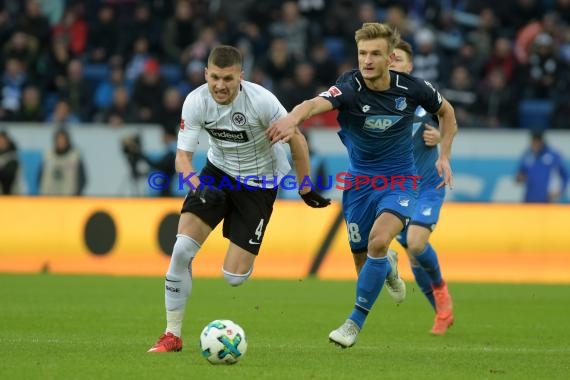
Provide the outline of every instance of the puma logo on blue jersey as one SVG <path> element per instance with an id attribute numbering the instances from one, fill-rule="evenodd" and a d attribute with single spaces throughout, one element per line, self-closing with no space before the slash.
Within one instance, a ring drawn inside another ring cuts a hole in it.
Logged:
<path id="1" fill-rule="evenodd" d="M 376 115 L 367 117 L 362 128 L 366 129 L 382 131 L 382 132 L 386 130 L 395 124 L 402 119 L 402 116 L 390 115 Z"/>

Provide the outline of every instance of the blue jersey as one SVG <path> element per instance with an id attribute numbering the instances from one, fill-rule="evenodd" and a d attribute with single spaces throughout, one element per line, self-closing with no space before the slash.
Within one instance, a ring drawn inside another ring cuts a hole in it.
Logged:
<path id="1" fill-rule="evenodd" d="M 560 178 L 560 190 L 563 194 L 565 190 L 568 182 L 568 173 L 564 165 L 562 157 L 558 152 L 546 145 L 538 154 L 528 149 L 523 155 L 518 172 L 526 176 L 526 190 L 524 200 L 526 202 L 534 202 L 545 203 L 549 202 L 549 188 L 553 173 L 557 171 Z"/>
<path id="2" fill-rule="evenodd" d="M 437 146 L 427 146 L 423 138 L 424 127 L 423 126 L 424 123 L 436 127 L 438 126 L 438 119 L 433 115 L 426 112 L 422 107 L 417 107 L 415 120 L 413 124 L 413 146 L 414 160 L 417 171 L 421 178 L 419 188 L 420 192 L 427 190 L 435 190 L 438 185 L 443 181 L 437 172 L 435 164 L 438 158 L 438 151 Z M 445 192 L 442 187 L 442 192 Z"/>
<path id="3" fill-rule="evenodd" d="M 363 78 L 358 70 L 352 70 L 341 75 L 334 86 L 319 95 L 330 101 L 339 112 L 337 119 L 341 128 L 339 134 L 349 153 L 349 170 L 352 174 L 375 175 L 416 175 L 412 146 L 412 125 L 416 108 L 420 105 L 431 113 L 437 112 L 442 105 L 442 98 L 431 83 L 409 75 L 390 71 L 390 88 L 384 91 L 374 91 L 367 88 Z"/>

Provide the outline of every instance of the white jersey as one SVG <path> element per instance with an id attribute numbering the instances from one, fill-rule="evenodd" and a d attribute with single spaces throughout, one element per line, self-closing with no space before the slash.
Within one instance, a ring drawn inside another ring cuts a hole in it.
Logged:
<path id="1" fill-rule="evenodd" d="M 265 187 L 271 188 L 278 184 L 291 168 L 281 142 L 271 145 L 270 140 L 265 133 L 270 124 L 287 114 L 286 110 L 271 92 L 259 85 L 242 80 L 238 94 L 231 104 L 221 105 L 216 102 L 211 95 L 205 83 L 187 95 L 182 108 L 182 117 L 177 145 L 178 149 L 190 152 L 195 152 L 200 131 L 205 128 L 209 135 L 209 146 L 207 157 L 212 164 L 229 175 L 253 186 L 259 186 L 259 180 L 266 180 Z M 244 178 L 249 176 L 258 178 L 252 182 Z"/>

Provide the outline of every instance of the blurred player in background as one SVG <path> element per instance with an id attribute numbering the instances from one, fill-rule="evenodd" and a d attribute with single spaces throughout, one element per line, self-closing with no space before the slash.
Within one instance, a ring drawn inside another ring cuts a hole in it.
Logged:
<path id="1" fill-rule="evenodd" d="M 525 191 L 524 202 L 531 203 L 553 203 L 558 202 L 565 191 L 568 183 L 568 172 L 564 165 L 564 160 L 559 152 L 545 143 L 543 131 L 533 131 L 531 134 L 531 142 L 530 146 L 524 153 L 521 158 L 519 167 L 516 178 L 516 182 L 525 184 Z M 556 174 L 558 176 L 559 186 L 553 186 L 553 180 Z"/>
<path id="2" fill-rule="evenodd" d="M 438 156 L 437 146 L 441 138 L 439 131 L 434 125 L 438 126 L 438 119 L 433 115 L 427 113 L 421 106 L 416 109 L 416 121 L 413 125 L 413 141 L 414 163 L 421 178 L 418 189 L 418 197 L 414 212 L 408 225 L 396 238 L 401 245 L 406 249 L 414 277 L 418 285 L 436 312 L 434 324 L 431 330 L 432 334 L 443 335 L 454 322 L 451 297 L 446 284 L 442 277 L 437 254 L 429 242 L 429 238 L 437 223 L 445 194 L 445 187 L 437 188 L 441 180 L 435 166 Z M 403 40 L 399 42 L 394 50 L 394 58 L 390 66 L 391 70 L 410 74 L 413 68 L 412 60 L 413 54 L 411 45 Z"/>
<path id="3" fill-rule="evenodd" d="M 192 286 L 192 260 L 213 229 L 223 220 L 223 234 L 230 242 L 222 268 L 224 278 L 232 286 L 241 285 L 251 275 L 276 198 L 279 181 L 291 168 L 282 144 L 271 144 L 265 133 L 270 124 L 288 113 L 272 93 L 260 86 L 243 80 L 242 57 L 235 47 L 221 45 L 215 48 L 210 53 L 205 71 L 206 83 L 190 93 L 184 102 L 176 155 L 176 170 L 187 179 L 191 188 L 183 203 L 176 240 L 165 280 L 166 331 L 148 352 L 161 352 L 178 351 L 182 349 L 181 329 L 186 305 Z M 289 144 L 300 185 L 310 172 L 308 147 L 304 137 L 296 127 Z M 203 129 L 209 133 L 208 162 L 197 178 L 192 162 L 193 154 L 197 148 L 199 132 Z M 309 187 L 302 187 L 299 191 L 304 201 L 311 207 L 326 207 L 331 201 L 322 197 Z M 246 183 L 241 182 L 249 175 L 254 179 Z"/>
<path id="4" fill-rule="evenodd" d="M 335 108 L 339 110 L 340 138 L 348 150 L 350 175 L 372 178 L 377 175 L 392 176 L 404 176 L 407 180 L 397 185 L 391 183 L 382 191 L 368 183 L 357 188 L 353 186 L 343 192 L 343 210 L 347 225 L 351 250 L 363 263 L 357 280 L 355 305 L 347 320 L 338 328 L 329 334 L 329 340 L 342 347 L 350 347 L 355 344 L 358 335 L 385 282 L 389 285 L 393 298 L 401 300 L 405 297 L 405 283 L 398 277 L 396 262 L 390 263 L 387 255 L 390 244 L 396 235 L 402 231 L 413 214 L 417 193 L 415 183 L 411 178 L 417 174 L 414 164 L 412 138 L 412 125 L 416 109 L 419 104 L 430 112 L 439 115 L 441 124 L 441 153 L 435 165 L 443 180 L 438 186 L 452 185 L 452 174 L 449 161 L 453 137 L 457 127 L 453 108 L 435 89 L 430 83 L 410 76 L 389 71 L 394 49 L 400 40 L 399 33 L 386 24 L 366 23 L 355 34 L 358 56 L 359 69 L 344 73 L 329 90 L 296 106 L 288 115 L 271 126 L 268 133 L 273 142 L 284 141 L 294 133 L 297 125 L 310 117 Z"/>

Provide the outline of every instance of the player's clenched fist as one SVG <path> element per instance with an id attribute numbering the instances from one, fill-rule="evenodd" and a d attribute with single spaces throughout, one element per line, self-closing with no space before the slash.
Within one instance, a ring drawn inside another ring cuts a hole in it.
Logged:
<path id="1" fill-rule="evenodd" d="M 203 204 L 214 205 L 218 205 L 222 204 L 225 200 L 226 196 L 224 191 L 218 189 L 212 186 L 201 184 L 193 193 L 192 191 L 192 196 L 200 200 Z"/>
<path id="2" fill-rule="evenodd" d="M 327 198 L 325 198 L 315 191 L 313 190 L 312 190 L 307 193 L 303 194 L 299 193 L 304 202 L 309 206 L 315 208 L 322 208 L 327 206 L 331 204 L 331 199 Z"/>

